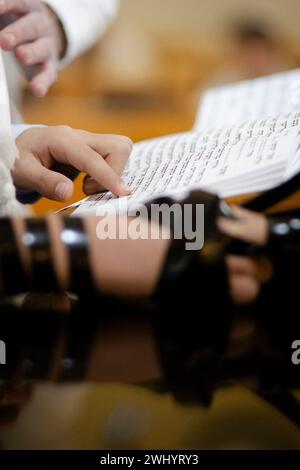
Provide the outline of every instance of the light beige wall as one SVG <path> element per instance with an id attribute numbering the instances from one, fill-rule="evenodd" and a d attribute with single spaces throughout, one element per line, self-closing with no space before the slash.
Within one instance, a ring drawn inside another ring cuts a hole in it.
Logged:
<path id="1" fill-rule="evenodd" d="M 223 32 L 225 26 L 234 18 L 247 17 L 263 17 L 270 25 L 275 27 L 279 32 L 292 38 L 300 37 L 300 0 L 177 0 L 121 0 L 121 8 L 118 24 L 129 25 L 135 29 L 140 29 L 160 34 L 174 34 L 181 32 L 187 35 L 197 35 L 207 37 L 216 36 Z"/>
<path id="2" fill-rule="evenodd" d="M 240 19 L 256 19 L 264 20 L 271 30 L 277 32 L 283 39 L 284 44 L 291 42 L 295 50 L 300 50 L 300 0 L 120 0 L 120 11 L 105 47 L 101 47 L 101 58 L 105 71 L 111 78 L 118 77 L 118 81 L 123 87 L 125 82 L 131 86 L 135 86 L 144 81 L 153 80 L 157 74 L 158 64 L 158 56 L 161 61 L 161 53 L 168 51 L 183 51 L 186 56 L 188 50 L 208 58 L 213 58 L 216 52 L 218 58 L 222 57 L 222 46 L 226 44 L 224 37 L 230 25 Z"/>

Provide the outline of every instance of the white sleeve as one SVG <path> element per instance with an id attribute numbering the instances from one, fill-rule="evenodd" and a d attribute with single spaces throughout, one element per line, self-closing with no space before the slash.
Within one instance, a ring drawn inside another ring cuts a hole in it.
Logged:
<path id="1" fill-rule="evenodd" d="M 12 130 L 12 135 L 15 141 L 23 132 L 24 132 L 30 129 L 31 128 L 41 127 L 45 127 L 46 126 L 38 125 L 19 124 L 17 124 L 11 126 Z"/>
<path id="2" fill-rule="evenodd" d="M 94 43 L 104 32 L 113 19 L 117 12 L 119 0 L 43 0 L 55 13 L 59 19 L 64 29 L 67 40 L 67 49 L 65 57 L 62 61 L 62 65 L 67 64 L 80 55 L 94 44 Z"/>

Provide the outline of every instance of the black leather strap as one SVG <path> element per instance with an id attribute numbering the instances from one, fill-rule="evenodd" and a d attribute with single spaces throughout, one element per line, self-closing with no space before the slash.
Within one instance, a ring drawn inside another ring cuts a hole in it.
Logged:
<path id="1" fill-rule="evenodd" d="M 277 204 L 287 199 L 295 193 L 299 191 L 300 187 L 300 171 L 290 179 L 284 182 L 279 185 L 264 192 L 255 198 L 244 204 L 244 207 L 250 210 L 257 212 L 263 212 L 271 208 Z"/>
<path id="2" fill-rule="evenodd" d="M 60 290 L 58 284 L 53 265 L 49 234 L 47 223 L 45 219 L 34 218 L 34 219 L 26 219 L 26 231 L 23 237 L 23 241 L 30 249 L 32 261 L 32 290 L 36 292 L 52 292 Z"/>
<path id="3" fill-rule="evenodd" d="M 219 211 L 217 198 L 199 192 L 191 195 L 183 204 L 189 201 L 200 204 L 205 204 L 205 243 L 203 249 L 199 251 L 186 251 L 184 240 L 173 240 L 158 287 L 155 298 L 159 305 L 161 310 L 154 320 L 154 327 L 159 349 L 162 366 L 164 370 L 168 385 L 179 401 L 196 401 L 206 405 L 210 403 L 214 389 L 218 367 L 227 344 L 231 322 L 231 306 L 227 276 L 227 272 L 224 260 L 224 250 L 223 239 L 217 231 L 215 222 Z"/>
<path id="4" fill-rule="evenodd" d="M 11 295 L 28 291 L 28 280 L 24 271 L 18 250 L 14 231 L 11 220 L 7 218 L 2 218 L 0 221 L 0 264 L 4 295 Z"/>
<path id="5" fill-rule="evenodd" d="M 61 241 L 68 247 L 70 258 L 70 274 L 71 278 L 70 285 L 70 291 L 77 294 L 84 295 L 91 294 L 94 289 L 94 282 L 91 274 L 88 255 L 89 243 L 90 243 L 88 234 L 86 232 L 82 219 L 78 218 L 64 218 L 64 228 L 61 233 Z"/>

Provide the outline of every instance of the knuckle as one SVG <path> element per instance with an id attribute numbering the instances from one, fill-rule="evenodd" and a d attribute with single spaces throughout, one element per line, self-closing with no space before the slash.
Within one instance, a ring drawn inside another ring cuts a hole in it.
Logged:
<path id="1" fill-rule="evenodd" d="M 73 133 L 73 131 L 71 127 L 67 125 L 58 125 L 60 126 L 55 126 L 56 131 L 57 131 L 61 134 L 65 136 L 65 135 L 69 135 L 68 136 L 72 133 Z"/>
<path id="2" fill-rule="evenodd" d="M 44 189 L 48 188 L 49 183 L 49 179 L 47 174 L 43 172 L 41 172 L 38 179 L 37 183 L 39 188 Z"/>
<path id="3" fill-rule="evenodd" d="M 57 125 L 59 126 L 54 126 L 50 128 L 52 133 L 53 133 L 53 139 L 54 145 L 56 145 L 60 150 L 61 151 L 65 152 L 67 145 L 72 143 L 73 136 L 71 132 L 72 130 L 69 126 L 65 125 Z"/>
<path id="4" fill-rule="evenodd" d="M 21 64 L 26 65 L 27 63 L 27 58 L 26 56 L 28 49 L 26 46 L 20 45 L 22 46 L 17 47 L 15 51 L 15 53 L 18 59 L 21 63 Z M 30 51 L 32 52 L 32 55 L 34 55 L 34 51 Z"/>
<path id="5" fill-rule="evenodd" d="M 124 145 L 125 145 L 130 148 L 132 148 L 133 144 L 133 142 L 129 137 L 125 136 L 121 136 L 119 137 L 121 141 Z"/>
<path id="6" fill-rule="evenodd" d="M 119 136 L 118 138 L 118 142 L 117 146 L 119 151 L 123 153 L 127 154 L 131 153 L 133 147 L 133 143 L 131 139 L 129 137 L 123 136 Z"/>

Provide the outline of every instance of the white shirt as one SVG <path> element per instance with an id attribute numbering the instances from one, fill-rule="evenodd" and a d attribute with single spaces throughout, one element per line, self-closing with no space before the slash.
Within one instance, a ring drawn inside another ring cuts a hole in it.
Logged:
<path id="1" fill-rule="evenodd" d="M 65 32 L 67 40 L 67 51 L 62 63 L 64 65 L 70 62 L 91 47 L 95 42 L 104 32 L 113 19 L 117 12 L 119 0 L 43 0 L 55 13 L 60 20 Z"/>

